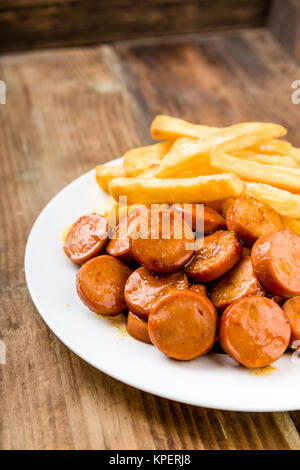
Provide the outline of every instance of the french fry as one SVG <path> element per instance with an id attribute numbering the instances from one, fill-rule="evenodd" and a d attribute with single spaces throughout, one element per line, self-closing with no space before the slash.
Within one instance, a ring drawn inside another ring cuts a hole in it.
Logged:
<path id="1" fill-rule="evenodd" d="M 290 190 L 294 192 L 300 191 L 300 169 L 278 167 L 250 161 L 229 155 L 226 151 L 228 147 L 228 143 L 214 148 L 211 152 L 211 161 L 212 165 L 226 172 L 230 172 L 235 174 L 244 180 L 269 184 L 281 188 Z"/>
<path id="2" fill-rule="evenodd" d="M 126 176 L 137 176 L 149 168 L 156 164 L 160 164 L 162 159 L 170 149 L 172 145 L 173 141 L 167 141 L 147 146 L 135 148 L 126 152 L 123 157 L 123 165 Z"/>
<path id="3" fill-rule="evenodd" d="M 289 154 L 300 164 L 300 148 L 292 147 Z"/>
<path id="4" fill-rule="evenodd" d="M 158 170 L 159 166 L 160 165 L 152 165 L 152 166 L 140 173 L 140 175 L 138 177 L 144 178 L 155 177 L 156 174 Z"/>
<path id="5" fill-rule="evenodd" d="M 108 185 L 109 181 L 113 178 L 120 177 L 125 175 L 123 167 L 119 165 L 98 165 L 95 170 L 95 177 L 98 184 L 105 192 L 108 192 Z"/>
<path id="6" fill-rule="evenodd" d="M 219 175 L 201 176 L 195 178 L 171 179 L 145 178 L 117 178 L 110 181 L 109 188 L 110 193 L 115 200 L 118 200 L 120 196 L 127 196 L 127 204 L 140 203 L 144 204 L 161 203 L 198 203 L 239 196 L 244 190 L 244 183 L 238 178 L 233 175 L 227 174 L 217 174 Z"/>
<path id="7" fill-rule="evenodd" d="M 262 142 L 259 144 L 254 145 L 251 149 L 252 150 L 256 153 L 262 153 L 274 155 L 289 155 L 292 146 L 289 142 L 277 139 L 270 139 L 270 140 Z"/>
<path id="8" fill-rule="evenodd" d="M 275 210 L 279 215 L 293 218 L 300 218 L 300 196 L 289 192 L 285 190 L 279 189 L 269 185 L 260 183 L 245 183 L 245 194 L 249 196 L 257 199 L 267 204 Z"/>
<path id="9" fill-rule="evenodd" d="M 293 157 L 287 156 L 278 155 L 262 154 L 258 154 L 252 151 L 246 150 L 241 150 L 234 153 L 234 157 L 235 156 L 246 159 L 250 161 L 255 161 L 260 163 L 278 166 L 282 167 L 295 168 L 300 169 L 300 164 Z"/>
<path id="10" fill-rule="evenodd" d="M 207 151 L 207 142 L 203 143 L 198 139 L 194 139 L 187 137 L 183 137 L 177 139 L 161 163 L 158 170 L 157 177 L 180 177 L 184 173 L 191 176 L 210 175 L 219 173 L 218 169 L 212 167 L 210 160 L 209 154 Z M 193 156 L 193 161 L 190 160 L 186 163 L 186 155 Z M 181 166 L 179 167 L 181 161 Z"/>
<path id="11" fill-rule="evenodd" d="M 251 122 L 237 124 L 221 130 L 213 134 L 205 136 L 201 139 L 194 139 L 182 138 L 175 142 L 162 161 L 156 176 L 162 178 L 173 177 L 182 171 L 186 171 L 195 168 L 199 168 L 202 163 L 205 169 L 203 161 L 214 147 L 226 143 L 231 144 L 228 148 L 232 151 L 246 148 L 259 142 L 273 137 L 277 137 L 285 134 L 286 130 L 282 126 L 271 123 L 261 123 Z M 210 168 L 215 166 L 210 158 Z"/>
<path id="12" fill-rule="evenodd" d="M 203 163 L 198 166 L 194 168 L 189 168 L 181 170 L 181 172 L 176 175 L 172 176 L 172 178 L 191 178 L 201 176 L 205 176 L 218 174 L 223 173 L 218 169 L 214 168 L 213 169 L 209 163 L 205 164 L 206 163 Z M 157 177 L 157 173 L 158 169 L 156 172 Z M 204 158 L 202 161 L 203 162 Z"/>
<path id="13" fill-rule="evenodd" d="M 104 216 L 107 220 L 110 227 L 114 227 L 117 222 L 118 222 L 119 216 L 119 209 L 120 205 L 111 197 L 110 197 L 94 210 L 93 212 Z"/>
<path id="14" fill-rule="evenodd" d="M 151 133 L 152 137 L 156 140 L 175 139 L 182 137 L 202 138 L 212 134 L 219 130 L 220 128 L 201 125 L 196 125 L 181 119 L 175 118 L 170 116 L 162 115 L 157 115 L 154 119 L 151 125 Z"/>
<path id="15" fill-rule="evenodd" d="M 292 230 L 299 235 L 300 235 L 300 219 L 296 219 L 287 217 L 282 217 L 282 220 L 286 228 Z"/>

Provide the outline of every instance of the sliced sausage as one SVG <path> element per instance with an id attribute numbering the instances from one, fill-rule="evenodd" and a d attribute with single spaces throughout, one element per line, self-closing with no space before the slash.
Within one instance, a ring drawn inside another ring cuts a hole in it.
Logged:
<path id="1" fill-rule="evenodd" d="M 251 256 L 243 256 L 239 263 L 217 281 L 212 288 L 210 298 L 215 307 L 220 310 L 224 310 L 226 308 L 232 303 L 241 298 L 247 296 L 264 296 L 265 291 L 259 283 L 253 271 L 251 260 Z"/>
<path id="2" fill-rule="evenodd" d="M 109 228 L 107 220 L 101 214 L 89 214 L 81 217 L 72 225 L 68 233 L 64 250 L 69 258 L 76 263 L 81 264 L 94 257 L 97 256 L 103 252 L 107 242 L 109 234 Z"/>
<path id="3" fill-rule="evenodd" d="M 290 340 L 291 330 L 288 318 L 280 307 L 270 299 L 264 297 L 252 296 L 243 298 L 228 307 L 221 317 L 219 337 L 221 347 L 236 361 L 249 368 L 254 368 L 263 367 L 271 364 L 275 361 L 280 358 L 287 348 Z"/>
<path id="4" fill-rule="evenodd" d="M 100 315 L 109 316 L 113 316 L 117 315 L 126 309 L 126 304 L 124 294 L 124 289 L 126 282 L 132 271 L 129 267 L 117 259 L 108 255 L 103 255 L 92 259 L 83 265 L 78 272 L 76 286 L 78 295 L 84 304 L 92 311 Z"/>
<path id="5" fill-rule="evenodd" d="M 138 219 L 143 212 L 148 210 L 145 208 L 138 208 L 127 216 L 121 218 L 115 229 L 110 241 L 107 246 L 107 251 L 110 255 L 118 258 L 123 261 L 127 262 L 131 262 L 133 259 L 130 248 L 129 234 L 131 225 L 130 224 L 134 221 Z"/>
<path id="6" fill-rule="evenodd" d="M 136 233 L 130 232 L 130 247 L 135 260 L 151 271 L 161 273 L 165 273 L 175 271 L 185 264 L 192 257 L 194 250 L 193 246 L 195 238 L 193 233 L 189 225 L 185 223 L 182 217 L 169 210 L 153 210 L 149 213 L 143 214 L 136 225 Z"/>
<path id="7" fill-rule="evenodd" d="M 284 227 L 283 223 L 279 215 L 271 208 L 262 202 L 256 199 L 248 197 L 236 199 L 234 203 L 229 208 L 227 212 L 226 219 L 228 229 L 234 231 L 236 234 L 246 245 L 251 247 L 256 240 L 260 237 L 279 230 L 283 229 Z"/>
<path id="8" fill-rule="evenodd" d="M 217 231 L 215 230 L 226 229 L 226 222 L 224 218 L 216 211 L 208 207 L 205 207 L 199 204 L 174 204 L 172 207 L 173 210 L 184 217 L 186 222 L 190 224 L 193 231 L 199 231 L 207 234 Z"/>
<path id="9" fill-rule="evenodd" d="M 290 347 L 294 349 L 300 349 L 300 296 L 296 296 L 290 298 L 284 303 L 282 307 L 289 319 L 291 327 L 291 334 Z M 294 344 L 295 341 L 298 341 L 298 344 Z"/>
<path id="10" fill-rule="evenodd" d="M 123 261 L 128 262 L 132 261 L 132 257 L 130 251 L 128 232 L 128 221 L 129 223 L 128 217 L 123 217 L 116 226 L 113 234 L 111 239 L 108 244 L 106 249 L 109 255 L 113 256 L 122 260 Z"/>
<path id="11" fill-rule="evenodd" d="M 196 251 L 194 258 L 189 262 L 185 268 L 187 274 L 194 282 L 209 282 L 219 277 L 232 268 L 240 259 L 242 255 L 242 247 L 235 235 L 231 232 L 225 231 L 218 231 L 203 238 L 203 247 Z"/>
<path id="12" fill-rule="evenodd" d="M 126 283 L 125 290 L 125 298 L 129 309 L 135 314 L 146 320 L 147 320 L 151 310 L 162 297 L 176 290 L 188 289 L 188 281 L 185 273 L 179 271 L 174 273 L 158 275 L 150 272 L 146 267 L 140 267 L 130 275 Z"/>
<path id="13" fill-rule="evenodd" d="M 128 313 L 127 324 L 127 330 L 130 335 L 134 338 L 140 341 L 145 343 L 152 344 L 149 335 L 148 329 L 148 325 L 147 321 L 144 320 L 135 315 L 129 311 Z"/>
<path id="14" fill-rule="evenodd" d="M 189 360 L 205 354 L 213 347 L 216 339 L 216 335 L 218 318 L 216 310 L 208 298 L 188 290 L 176 292 L 168 295 L 161 300 L 150 313 L 148 324 L 150 339 L 157 347 L 161 351 L 168 356 L 180 360 Z"/>
<path id="15" fill-rule="evenodd" d="M 207 292 L 206 287 L 204 284 L 191 284 L 190 286 L 190 290 L 194 292 L 196 292 L 202 295 L 207 296 Z"/>
<path id="16" fill-rule="evenodd" d="M 275 295 L 286 297 L 292 297 L 300 294 L 300 236 L 294 232 L 286 229 L 262 237 L 257 240 L 252 249 L 251 257 L 254 271 L 260 282 L 268 291 Z"/>

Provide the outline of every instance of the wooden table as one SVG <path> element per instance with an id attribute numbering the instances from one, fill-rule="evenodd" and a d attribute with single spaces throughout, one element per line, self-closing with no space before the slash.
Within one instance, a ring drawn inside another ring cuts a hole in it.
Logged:
<path id="1" fill-rule="evenodd" d="M 265 29 L 257 29 L 151 41 L 124 42 L 96 47 L 5 55 L 0 58 L 0 76 L 7 84 L 7 104 L 0 107 L 1 189 L 1 297 L 0 338 L 7 346 L 7 364 L 0 367 L 0 448 L 6 449 L 300 449 L 300 412 L 282 413 L 248 413 L 226 412 L 189 406 L 156 397 L 125 385 L 96 370 L 71 352 L 49 330 L 33 305 L 25 283 L 23 263 L 25 243 L 33 222 L 45 204 L 70 181 L 96 165 L 117 158 L 128 148 L 151 142 L 149 126 L 155 113 L 167 113 L 193 121 L 214 125 L 224 125 L 245 120 L 272 120 L 288 127 L 290 140 L 300 146 L 299 123 L 299 108 L 291 102 L 291 82 L 300 77 L 300 67 L 294 58 Z"/>

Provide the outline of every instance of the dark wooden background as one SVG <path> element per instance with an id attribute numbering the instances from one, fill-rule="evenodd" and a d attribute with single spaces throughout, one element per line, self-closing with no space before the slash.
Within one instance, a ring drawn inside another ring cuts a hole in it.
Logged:
<path id="1" fill-rule="evenodd" d="M 0 55 L 0 79 L 5 80 L 7 87 L 6 105 L 0 105 L 0 338 L 7 346 L 7 365 L 0 365 L 0 449 L 286 449 L 300 449 L 300 411 L 285 413 L 248 413 L 226 412 L 180 404 L 139 391 L 113 379 L 90 366 L 64 346 L 46 326 L 32 303 L 25 281 L 23 262 L 25 244 L 33 222 L 46 203 L 70 181 L 96 165 L 114 159 L 133 146 L 150 143 L 149 125 L 155 114 L 166 113 L 196 122 L 222 126 L 245 120 L 271 120 L 287 126 L 290 140 L 300 147 L 299 122 L 299 107 L 291 103 L 291 82 L 300 78 L 299 51 L 295 19 L 300 11 L 295 0 L 285 0 L 286 10 L 273 11 L 268 21 L 269 29 L 258 28 L 175 37 L 122 41 L 91 47 L 76 47 Z M 31 7 L 34 1 L 0 1 L 2 12 L 10 5 Z M 44 5 L 57 4 L 66 7 L 67 2 L 44 0 Z M 257 380 L 265 381 L 268 377 L 258 376 Z"/>
<path id="2" fill-rule="evenodd" d="M 90 44 L 108 41 L 140 37 L 197 32 L 204 30 L 234 27 L 261 25 L 265 22 L 270 0 L 93 0 L 0 0 L 0 49 L 5 51 L 40 47 Z"/>

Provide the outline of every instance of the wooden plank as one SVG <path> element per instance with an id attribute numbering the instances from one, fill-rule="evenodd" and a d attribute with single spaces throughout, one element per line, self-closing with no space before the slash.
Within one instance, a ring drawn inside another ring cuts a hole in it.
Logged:
<path id="1" fill-rule="evenodd" d="M 0 0 L 0 50 L 12 50 L 52 46 L 87 44 L 139 37 L 174 34 L 240 26 L 261 25 L 265 20 L 270 0 L 254 0 L 250 2 L 246 0 L 216 0 L 212 3 L 205 0 L 147 0 L 139 0 L 135 2 L 128 0 L 15 0 Z"/>
<path id="2" fill-rule="evenodd" d="M 134 132 L 136 125 L 123 86 L 115 81 L 102 59 L 100 50 L 73 50 L 0 58 L 0 75 L 5 78 L 7 86 L 7 105 L 0 105 L 1 187 L 1 210 L 2 230 L 0 256 L 5 272 L 1 271 L 1 293 L 0 338 L 7 344 L 7 365 L 0 367 L 1 396 L 0 447 L 5 448 L 98 448 L 126 446 L 126 436 L 115 432 L 121 426 L 127 427 L 125 405 L 119 412 L 117 390 L 123 387 L 119 383 L 115 389 L 112 380 L 90 368 L 67 350 L 50 332 L 34 309 L 25 285 L 23 262 L 25 242 L 34 219 L 47 201 L 69 181 L 100 162 L 104 162 L 120 155 L 129 147 L 140 143 Z M 128 429 L 130 446 L 136 446 L 133 433 Z M 102 420 L 107 421 L 104 433 Z"/>
<path id="3" fill-rule="evenodd" d="M 0 449 L 300 449 L 299 426 L 299 413 L 240 413 L 211 410 L 180 404 L 138 391 L 101 373 L 70 352 L 48 329 L 33 306 L 25 284 L 23 265 L 24 246 L 32 223 L 46 202 L 67 183 L 95 165 L 115 158 L 132 146 L 150 142 L 149 123 L 156 112 L 170 113 L 198 122 L 214 124 L 228 124 L 239 120 L 270 119 L 286 124 L 295 143 L 300 144 L 297 128 L 297 107 L 290 104 L 288 84 L 291 76 L 300 72 L 299 67 L 265 30 L 214 35 L 196 36 L 189 42 L 182 41 L 159 45 L 149 41 L 133 45 L 121 43 L 111 46 L 7 55 L 0 57 L 0 75 L 7 83 L 7 105 L 0 105 L 0 139 L 1 153 L 0 218 L 2 222 L 0 244 L 1 277 L 0 338 L 7 344 L 7 365 L 0 365 Z"/>
<path id="4" fill-rule="evenodd" d="M 288 136 L 296 145 L 300 144 L 298 128 L 298 107 L 291 102 L 291 83 L 299 74 L 298 66 L 284 49 L 280 47 L 267 30 L 249 30 L 216 34 L 199 35 L 198 40 L 182 41 L 175 44 L 171 42 L 162 44 L 150 41 L 124 42 L 116 43 L 115 49 L 124 66 L 123 74 L 132 93 L 137 95 L 140 101 L 147 104 L 148 125 L 153 115 L 163 113 L 180 116 L 193 122 L 207 123 L 211 125 L 223 125 L 245 120 L 261 120 L 279 122 L 287 126 L 289 132 Z"/>
<path id="5" fill-rule="evenodd" d="M 268 25 L 273 34 L 284 47 L 291 52 L 291 54 L 299 60 L 300 60 L 300 32 L 299 28 L 300 16 L 300 4 L 298 0 L 274 0 L 268 20 Z"/>

